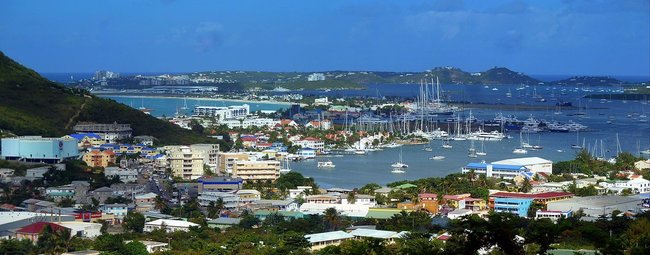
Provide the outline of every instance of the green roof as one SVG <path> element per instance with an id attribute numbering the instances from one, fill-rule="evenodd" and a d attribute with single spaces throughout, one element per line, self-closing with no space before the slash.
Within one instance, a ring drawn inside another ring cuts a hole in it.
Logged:
<path id="1" fill-rule="evenodd" d="M 51 192 L 46 194 L 48 195 L 46 196 L 54 196 L 52 197 L 61 196 L 70 197 L 74 196 L 74 193 L 66 192 Z"/>
<path id="2" fill-rule="evenodd" d="M 390 219 L 393 215 L 401 213 L 401 211 L 411 211 L 409 210 L 405 210 L 394 208 L 370 208 L 366 216 L 366 218 L 382 219 Z"/>
<path id="3" fill-rule="evenodd" d="M 413 188 L 417 188 L 417 186 L 413 184 L 407 183 L 405 184 L 404 184 L 394 187 L 396 189 L 404 189 Z"/>
<path id="4" fill-rule="evenodd" d="M 257 217 L 266 217 L 273 214 L 277 214 L 286 218 L 287 217 L 296 218 L 303 218 L 303 213 L 296 211 L 278 211 L 262 210 L 258 210 L 253 214 Z"/>
<path id="5" fill-rule="evenodd" d="M 553 250 L 548 250 L 547 253 L 553 255 L 572 255 L 576 253 L 581 254 L 590 255 L 595 254 L 597 253 L 593 250 L 579 250 L 559 249 L 551 249 Z"/>

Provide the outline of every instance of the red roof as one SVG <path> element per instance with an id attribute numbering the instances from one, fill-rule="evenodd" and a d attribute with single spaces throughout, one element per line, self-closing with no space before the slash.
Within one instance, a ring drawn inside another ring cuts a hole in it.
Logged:
<path id="1" fill-rule="evenodd" d="M 444 234 L 439 236 L 438 235 L 437 239 L 443 241 L 447 241 L 450 237 L 451 239 L 451 236 L 446 234 Z"/>
<path id="2" fill-rule="evenodd" d="M 491 195 L 489 196 L 491 197 L 508 198 L 521 198 L 542 199 L 555 198 L 559 197 L 572 196 L 574 195 L 572 193 L 564 192 L 547 192 L 532 194 L 520 193 L 502 192 L 498 192 Z"/>
<path id="3" fill-rule="evenodd" d="M 54 223 L 46 222 L 38 222 L 25 226 L 17 231 L 16 233 L 29 234 L 37 234 L 41 233 L 44 229 L 45 227 L 49 225 L 54 231 L 58 231 L 68 229 L 65 227 Z"/>
<path id="4" fill-rule="evenodd" d="M 419 196 L 417 197 L 424 198 L 437 198 L 437 194 L 429 193 L 422 193 L 417 195 Z"/>
<path id="5" fill-rule="evenodd" d="M 472 195 L 468 194 L 461 194 L 457 195 L 445 195 L 444 194 L 443 199 L 448 200 L 460 200 L 464 198 L 470 197 Z"/>

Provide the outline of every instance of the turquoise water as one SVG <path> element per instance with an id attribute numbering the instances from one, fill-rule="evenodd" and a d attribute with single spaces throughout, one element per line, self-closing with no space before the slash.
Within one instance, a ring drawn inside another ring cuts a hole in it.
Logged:
<path id="1" fill-rule="evenodd" d="M 206 106 L 227 106 L 248 104 L 251 111 L 266 110 L 274 111 L 288 108 L 289 104 L 275 103 L 253 102 L 243 102 L 231 100 L 208 99 L 184 98 L 149 97 L 139 96 L 123 96 L 107 95 L 102 97 L 112 99 L 116 101 L 130 106 L 134 108 L 144 107 L 153 110 L 151 114 L 157 117 L 164 116 L 162 115 L 169 117 L 174 116 L 177 111 L 182 114 L 191 115 L 195 105 Z M 181 108 L 186 104 L 188 109 L 184 110 Z"/>

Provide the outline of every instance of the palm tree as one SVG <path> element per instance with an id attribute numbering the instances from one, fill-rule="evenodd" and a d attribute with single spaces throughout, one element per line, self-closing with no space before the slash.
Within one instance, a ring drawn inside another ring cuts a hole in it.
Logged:
<path id="1" fill-rule="evenodd" d="M 356 197 L 355 192 L 350 192 L 347 197 L 348 203 L 351 204 L 355 204 L 356 202 Z"/>
<path id="2" fill-rule="evenodd" d="M 160 211 L 167 207 L 166 201 L 160 196 L 156 196 L 156 198 L 154 200 L 154 209 L 156 209 Z"/>
<path id="3" fill-rule="evenodd" d="M 340 226 L 340 221 L 341 221 L 339 212 L 334 208 L 333 207 L 325 210 L 324 214 L 323 219 L 326 225 L 326 228 L 331 231 L 337 229 L 339 224 Z"/>

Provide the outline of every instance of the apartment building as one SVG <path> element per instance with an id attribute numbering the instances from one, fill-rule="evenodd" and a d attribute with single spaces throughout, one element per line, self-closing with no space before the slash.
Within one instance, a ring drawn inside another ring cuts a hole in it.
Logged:
<path id="1" fill-rule="evenodd" d="M 235 162 L 240 161 L 248 161 L 249 159 L 249 155 L 244 153 L 236 153 L 222 152 L 218 154 L 218 169 L 222 172 L 228 173 L 232 173 L 232 170 Z"/>
<path id="2" fill-rule="evenodd" d="M 270 161 L 238 161 L 234 163 L 232 171 L 232 176 L 242 178 L 244 182 L 259 181 L 268 181 L 266 180 L 275 181 L 280 175 L 280 161 Z"/>

